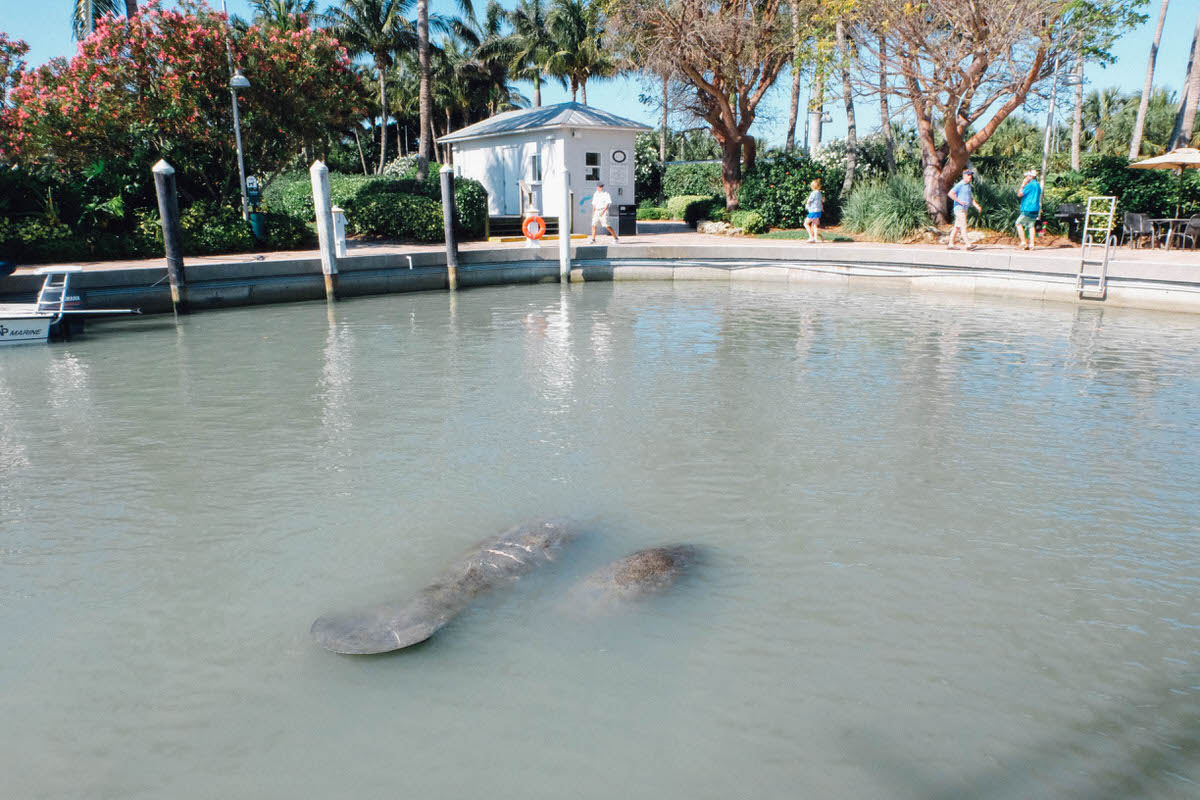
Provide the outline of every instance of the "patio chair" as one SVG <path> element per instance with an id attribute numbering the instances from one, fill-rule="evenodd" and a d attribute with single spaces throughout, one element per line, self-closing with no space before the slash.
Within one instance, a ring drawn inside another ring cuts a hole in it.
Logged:
<path id="1" fill-rule="evenodd" d="M 1195 248 L 1200 240 L 1200 215 L 1193 215 L 1181 229 L 1174 232 L 1175 247 L 1186 247 L 1185 242 L 1190 242 L 1190 247 Z"/>
<path id="2" fill-rule="evenodd" d="M 1126 212 L 1124 216 L 1122 236 L 1122 244 L 1128 243 L 1132 247 L 1140 247 L 1145 240 L 1149 240 L 1150 244 L 1154 245 L 1154 227 L 1148 215 L 1131 212 Z"/>

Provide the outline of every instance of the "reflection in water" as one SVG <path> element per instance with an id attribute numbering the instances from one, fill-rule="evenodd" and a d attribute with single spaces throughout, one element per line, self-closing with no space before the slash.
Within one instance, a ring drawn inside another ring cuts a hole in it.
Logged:
<path id="1" fill-rule="evenodd" d="M 339 325 L 336 316 L 334 303 L 327 303 L 328 331 L 322 353 L 322 372 L 317 386 L 321 404 L 321 423 L 326 447 L 332 456 L 321 460 L 326 469 L 341 472 L 353 454 L 350 433 L 352 418 L 348 405 L 353 389 L 352 384 L 353 374 L 351 354 L 353 347 L 353 335 L 351 327 Z"/>
<path id="2" fill-rule="evenodd" d="M 562 286 L 557 304 L 527 313 L 522 321 L 525 332 L 525 356 L 528 369 L 539 377 L 542 398 L 549 413 L 556 414 L 564 413 L 573 400 L 571 393 L 574 383 L 575 356 L 571 339 L 571 319 L 570 286 Z"/>

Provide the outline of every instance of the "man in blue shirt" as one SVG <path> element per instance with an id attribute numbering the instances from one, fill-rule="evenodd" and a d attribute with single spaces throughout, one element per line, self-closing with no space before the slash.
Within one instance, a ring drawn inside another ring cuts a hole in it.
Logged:
<path id="1" fill-rule="evenodd" d="M 982 212 L 981 206 L 974 200 L 971 186 L 973 179 L 973 172 L 970 168 L 963 171 L 962 178 L 950 191 L 947 196 L 954 201 L 954 225 L 951 230 L 946 249 L 954 249 L 955 237 L 956 233 L 961 231 L 963 242 L 967 250 L 975 250 L 975 245 L 971 244 L 968 237 L 967 214 L 968 207 L 973 205 L 977 211 Z"/>
<path id="2" fill-rule="evenodd" d="M 1023 182 L 1018 191 L 1020 199 L 1020 214 L 1016 222 L 1016 227 L 1021 243 L 1022 249 L 1035 250 L 1036 221 L 1041 209 L 1041 202 L 1042 188 L 1037 179 L 1037 169 L 1031 169 L 1025 173 Z M 1028 229 L 1028 242 L 1025 234 Z"/>

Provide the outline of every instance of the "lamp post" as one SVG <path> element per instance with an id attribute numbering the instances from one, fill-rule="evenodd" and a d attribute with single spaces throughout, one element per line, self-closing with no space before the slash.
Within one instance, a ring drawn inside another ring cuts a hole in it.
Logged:
<path id="1" fill-rule="evenodd" d="M 251 82 L 237 69 L 230 80 L 235 137 L 237 150 L 240 186 L 242 199 L 242 213 L 245 220 L 249 220 L 249 210 L 243 152 L 240 131 L 240 125 L 237 93 L 239 89 L 249 88 Z"/>
<path id="2" fill-rule="evenodd" d="M 1042 192 L 1039 198 L 1039 219 L 1040 217 L 1048 178 L 1047 173 L 1051 142 L 1051 137 L 1053 133 L 1054 119 L 1059 72 L 1060 56 L 1056 56 L 1051 90 L 1051 94 L 1044 140 L 1043 153 L 1040 176 L 1042 183 Z M 1074 73 L 1070 73 L 1065 76 L 1063 81 L 1065 85 L 1072 86 L 1082 83 L 1082 76 Z"/>

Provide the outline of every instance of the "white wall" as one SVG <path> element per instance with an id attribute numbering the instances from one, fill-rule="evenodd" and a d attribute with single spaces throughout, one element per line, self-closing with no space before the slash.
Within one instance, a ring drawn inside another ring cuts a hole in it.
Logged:
<path id="1" fill-rule="evenodd" d="M 586 153 L 600 153 L 599 177 L 613 198 L 612 221 L 615 227 L 618 206 L 636 204 L 634 193 L 634 132 L 584 129 L 558 129 L 554 130 L 491 137 L 454 143 L 454 162 L 459 175 L 479 180 L 488 192 L 488 214 L 493 215 L 518 215 L 521 205 L 516 182 L 523 179 L 532 188 L 534 204 L 543 217 L 558 217 L 562 205 L 559 171 L 565 149 L 574 209 L 574 232 L 589 233 L 592 209 L 589 200 L 596 189 L 597 181 L 587 179 Z M 540 185 L 532 180 L 529 156 L 540 153 L 543 179 Z M 625 161 L 619 164 L 612 155 L 618 150 L 625 152 Z"/>

